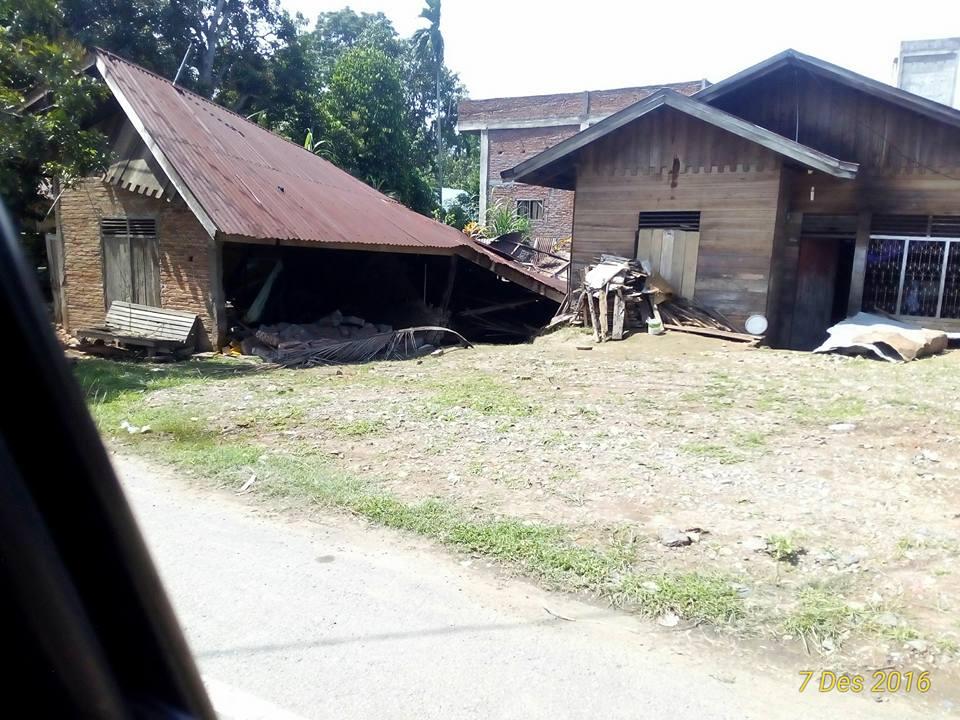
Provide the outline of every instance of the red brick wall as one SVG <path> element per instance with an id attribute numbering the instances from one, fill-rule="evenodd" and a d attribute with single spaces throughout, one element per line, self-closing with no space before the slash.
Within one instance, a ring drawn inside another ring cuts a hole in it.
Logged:
<path id="1" fill-rule="evenodd" d="M 458 107 L 458 120 L 469 123 L 502 123 L 514 121 L 579 117 L 583 119 L 592 115 L 612 113 L 648 96 L 663 86 L 690 96 L 710 83 L 701 80 L 678 83 L 545 95 L 495 98 L 474 100 L 468 99 L 461 101 Z"/>
<path id="2" fill-rule="evenodd" d="M 501 171 L 511 168 L 524 161 L 555 145 L 579 131 L 579 126 L 561 126 L 550 128 L 489 130 L 488 177 L 491 185 L 488 207 L 492 207 L 497 201 L 513 204 L 518 200 L 529 199 L 540 199 L 544 201 L 544 218 L 531 223 L 531 237 L 536 238 L 548 238 L 554 240 L 570 237 L 572 233 L 573 219 L 573 192 L 515 183 L 498 184 Z"/>
<path id="3" fill-rule="evenodd" d="M 67 309 L 66 329 L 70 331 L 103 324 L 105 313 L 100 228 L 101 217 L 156 217 L 160 257 L 161 307 L 194 312 L 200 316 L 205 332 L 200 345 L 209 348 L 211 339 L 217 337 L 210 280 L 213 246 L 209 236 L 182 200 L 169 201 L 144 196 L 121 189 L 96 179 L 87 179 L 61 194 L 60 221 L 64 247 L 64 291 Z"/>
<path id="4" fill-rule="evenodd" d="M 489 181 L 493 183 L 500 180 L 500 172 L 509 169 L 570 137 L 579 131 L 579 125 L 540 128 L 489 130 L 488 175 Z"/>

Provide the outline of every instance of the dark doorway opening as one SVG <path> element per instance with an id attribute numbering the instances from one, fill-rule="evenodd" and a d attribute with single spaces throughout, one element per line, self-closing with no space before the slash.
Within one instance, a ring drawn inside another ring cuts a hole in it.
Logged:
<path id="1" fill-rule="evenodd" d="M 797 264 L 796 289 L 792 311 L 792 320 L 788 345 L 791 349 L 812 350 L 828 337 L 827 328 L 846 318 L 857 227 L 857 215 L 832 215 L 807 213 L 803 215 Z"/>

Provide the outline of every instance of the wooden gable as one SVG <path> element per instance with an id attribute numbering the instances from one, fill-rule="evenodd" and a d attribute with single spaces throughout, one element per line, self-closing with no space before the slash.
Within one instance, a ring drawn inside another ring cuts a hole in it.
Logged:
<path id="1" fill-rule="evenodd" d="M 960 129 L 905 107 L 808 70 L 801 64 L 789 64 L 761 76 L 708 101 L 714 106 L 784 136 L 838 158 L 859 163 L 862 172 L 911 172 L 926 168 L 960 168 Z"/>

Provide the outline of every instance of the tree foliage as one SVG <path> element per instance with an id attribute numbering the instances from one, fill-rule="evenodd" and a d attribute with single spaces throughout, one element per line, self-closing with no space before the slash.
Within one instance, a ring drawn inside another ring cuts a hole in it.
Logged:
<path id="1" fill-rule="evenodd" d="M 401 37 L 384 13 L 358 13 L 348 8 L 319 14 L 312 26 L 301 16 L 292 16 L 280 7 L 280 0 L 0 0 L 0 134 L 0 193 L 27 198 L 42 178 L 70 178 L 90 172 L 103 162 L 102 136 L 89 129 L 88 114 L 104 95 L 92 77 L 79 72 L 85 47 L 100 46 L 172 79 L 190 45 L 192 49 L 178 82 L 301 144 L 310 129 L 318 153 L 419 211 L 430 213 L 435 205 L 429 179 L 436 176 L 439 165 L 450 182 L 476 195 L 470 163 L 476 159 L 476 143 L 455 133 L 456 107 L 465 91 L 456 74 L 444 66 L 438 0 L 429 0 L 423 14 L 429 25 L 412 37 Z M 21 118 L 15 111 L 34 86 L 46 83 L 55 91 L 46 112 Z M 436 154 L 438 131 L 442 134 L 443 155 Z"/>
<path id="2" fill-rule="evenodd" d="M 84 126 L 83 121 L 106 91 L 102 86 L 83 72 L 85 48 L 66 35 L 63 15 L 54 0 L 0 0 L 0 196 L 15 215 L 22 218 L 31 215 L 42 178 L 53 178 L 65 182 L 94 172 L 104 165 L 105 156 L 103 135 Z M 34 94 L 38 87 L 49 87 L 49 93 Z M 25 111 L 24 104 L 32 100 L 31 112 Z"/>
<path id="3" fill-rule="evenodd" d="M 427 212 L 432 208 L 429 187 L 410 160 L 413 150 L 399 65 L 382 51 L 368 46 L 358 46 L 346 52 L 334 66 L 322 106 L 324 129 L 329 140 L 334 161 L 352 174 L 418 211 Z"/>

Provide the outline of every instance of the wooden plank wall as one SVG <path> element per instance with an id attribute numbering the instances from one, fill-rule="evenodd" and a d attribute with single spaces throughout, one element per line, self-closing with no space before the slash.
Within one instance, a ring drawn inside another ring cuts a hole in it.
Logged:
<path id="1" fill-rule="evenodd" d="M 858 214 L 863 211 L 870 211 L 876 214 L 960 214 L 960 171 L 951 176 L 931 172 L 900 174 L 878 174 L 865 167 L 856 180 L 842 180 L 819 173 L 808 174 L 801 171 L 793 171 L 790 196 L 790 211 L 827 214 Z"/>
<path id="2" fill-rule="evenodd" d="M 741 324 L 750 313 L 767 313 L 767 296 L 780 187 L 781 161 L 773 152 L 665 107 L 588 146 L 578 167 L 572 255 L 575 274 L 602 252 L 633 257 L 639 212 L 673 210 L 701 211 L 701 222 L 694 299 L 727 315 L 734 323 Z"/>
<path id="3" fill-rule="evenodd" d="M 923 172 L 923 167 L 940 169 L 960 168 L 960 130 L 841 84 L 803 68 L 785 67 L 760 78 L 717 100 L 714 105 L 777 133 L 843 160 L 858 162 L 865 167 L 907 174 Z"/>
<path id="4" fill-rule="evenodd" d="M 674 229 L 645 228 L 639 230 L 636 245 L 636 258 L 650 263 L 651 269 L 659 274 L 685 297 L 694 297 L 699 250 L 699 232 Z"/>

